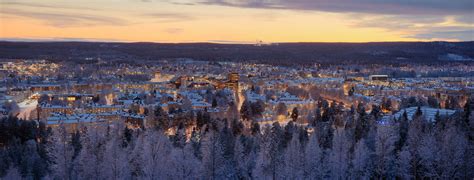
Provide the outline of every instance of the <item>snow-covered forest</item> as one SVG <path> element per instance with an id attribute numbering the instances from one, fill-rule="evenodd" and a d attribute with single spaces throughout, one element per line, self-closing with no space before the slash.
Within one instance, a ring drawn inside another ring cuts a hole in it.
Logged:
<path id="1" fill-rule="evenodd" d="M 416 112 L 412 120 L 408 120 L 406 113 L 401 117 L 385 123 L 378 122 L 380 114 L 375 107 L 368 115 L 362 106 L 354 107 L 349 111 L 342 111 L 338 105 L 320 106 L 314 110 L 314 118 L 309 119 L 310 124 L 305 127 L 293 121 L 284 126 L 276 122 L 272 125 L 261 127 L 250 118 L 243 120 L 211 119 L 206 113 L 189 114 L 186 118 L 181 117 L 178 122 L 159 109 L 154 110 L 154 126 L 146 129 L 128 129 L 125 124 L 115 123 L 105 127 L 82 127 L 80 131 L 70 134 L 63 126 L 48 130 L 44 124 L 33 121 L 24 121 L 11 117 L 0 120 L 0 176 L 4 179 L 198 179 L 423 179 L 474 179 L 474 119 L 468 106 L 447 119 L 438 113 L 434 122 L 426 121 L 421 111 Z M 173 133 L 169 134 L 169 129 L 173 129 Z"/>

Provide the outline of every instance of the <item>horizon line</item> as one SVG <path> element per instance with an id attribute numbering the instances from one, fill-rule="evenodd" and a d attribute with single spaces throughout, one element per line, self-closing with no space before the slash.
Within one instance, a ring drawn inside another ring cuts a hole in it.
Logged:
<path id="1" fill-rule="evenodd" d="M 196 41 L 167 42 L 165 41 L 134 41 L 118 40 L 104 39 L 82 38 L 20 38 L 0 38 L 0 42 L 23 43 L 111 43 L 134 44 L 146 43 L 153 44 L 232 44 L 251 45 L 260 44 L 263 46 L 269 45 L 286 44 L 311 43 L 318 43 L 322 44 L 327 43 L 327 44 L 334 43 L 356 44 L 373 43 L 416 43 L 423 42 L 421 43 L 438 42 L 457 43 L 470 42 L 474 42 L 474 40 L 459 41 L 439 40 L 429 40 L 425 41 L 421 40 L 405 41 L 285 41 L 280 42 L 248 41 L 242 41 L 220 40 Z"/>

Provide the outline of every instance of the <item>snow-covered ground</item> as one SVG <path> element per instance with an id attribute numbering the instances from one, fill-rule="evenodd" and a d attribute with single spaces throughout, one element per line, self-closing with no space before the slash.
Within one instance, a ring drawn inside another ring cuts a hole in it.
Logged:
<path id="1" fill-rule="evenodd" d="M 18 103 L 19 109 L 20 107 L 20 112 L 18 116 L 18 118 L 29 120 L 31 112 L 35 110 L 37 106 L 37 100 L 34 100 L 28 99 L 22 102 Z"/>

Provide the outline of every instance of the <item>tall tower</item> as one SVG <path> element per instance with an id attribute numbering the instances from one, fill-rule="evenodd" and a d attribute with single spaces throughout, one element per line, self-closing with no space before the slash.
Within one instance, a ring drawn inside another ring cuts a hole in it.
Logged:
<path id="1" fill-rule="evenodd" d="M 233 73 L 229 73 L 228 76 L 228 80 L 231 82 L 238 82 L 239 80 L 239 74 L 235 72 L 231 72 Z"/>

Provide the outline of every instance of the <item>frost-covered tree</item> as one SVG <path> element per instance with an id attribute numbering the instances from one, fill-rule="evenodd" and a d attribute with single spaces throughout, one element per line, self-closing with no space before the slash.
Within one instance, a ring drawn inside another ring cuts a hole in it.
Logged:
<path id="1" fill-rule="evenodd" d="M 2 178 L 6 180 L 18 180 L 22 179 L 22 177 L 18 170 L 19 169 L 17 169 L 13 167 L 9 168 L 6 172 L 6 175 L 3 177 Z"/>
<path id="2" fill-rule="evenodd" d="M 63 124 L 60 124 L 59 127 L 55 128 L 53 135 L 51 139 L 51 143 L 48 153 L 52 162 L 51 166 L 53 177 L 59 179 L 72 179 L 72 161 L 74 153 L 74 149 L 70 142 L 69 143 L 70 136 Z"/>
<path id="3" fill-rule="evenodd" d="M 439 147 L 438 143 L 435 138 L 434 134 L 430 133 L 427 133 L 423 135 L 423 136 L 420 143 L 420 152 L 419 150 L 420 159 L 423 169 L 422 177 L 425 178 L 440 178 L 437 175 L 436 170 L 437 172 L 437 167 L 439 164 Z"/>
<path id="4" fill-rule="evenodd" d="M 234 153 L 236 154 L 234 155 L 236 162 L 236 168 L 239 180 L 240 179 L 250 179 L 253 177 L 252 174 L 256 164 L 255 160 L 257 157 L 257 143 L 254 137 L 250 137 L 240 136 L 236 138 L 234 149 L 235 147 Z"/>
<path id="5" fill-rule="evenodd" d="M 399 120 L 382 124 L 376 124 L 374 116 L 365 113 L 363 106 L 348 112 L 337 106 L 320 103 L 320 108 L 324 117 L 317 117 L 311 126 L 315 129 L 308 137 L 308 131 L 300 124 L 291 121 L 284 128 L 278 123 L 265 126 L 260 132 L 260 124 L 254 121 L 243 126 L 239 119 L 230 121 L 214 119 L 202 112 L 197 114 L 196 120 L 191 113 L 176 113 L 168 128 L 178 129 L 176 137 L 157 128 L 137 129 L 126 129 L 123 124 L 116 124 L 81 127 L 71 136 L 64 126 L 53 127 L 53 133 L 49 134 L 44 124 L 36 125 L 30 121 L 0 120 L 0 173 L 1 179 L 28 179 L 472 179 L 472 148 L 472 115 L 468 116 L 470 122 L 465 123 L 466 113 L 456 113 L 449 117 L 438 114 L 435 123 L 425 120 L 420 109 L 410 122 L 405 112 Z M 190 139 L 186 139 L 186 129 L 200 123 L 200 128 L 193 129 Z"/>
<path id="6" fill-rule="evenodd" d="M 318 138 L 316 134 L 312 134 L 309 139 L 309 141 L 305 149 L 305 157 L 304 161 L 306 161 L 304 164 L 304 169 L 305 179 L 312 179 L 310 178 L 318 179 L 322 179 L 324 174 L 323 167 L 323 152 L 321 148 L 320 147 Z"/>
<path id="7" fill-rule="evenodd" d="M 172 172 L 168 168 L 167 164 L 169 164 L 169 155 L 172 149 L 172 145 L 168 138 L 162 132 L 154 131 L 146 131 L 144 135 L 145 140 L 143 144 L 143 157 L 141 162 L 143 171 L 142 178 L 149 179 L 167 179 Z"/>
<path id="8" fill-rule="evenodd" d="M 277 122 L 270 127 L 268 126 L 263 130 L 263 134 L 260 146 L 260 149 L 257 160 L 257 165 L 254 173 L 255 177 L 267 179 L 279 179 L 284 178 L 283 169 L 284 171 L 284 155 L 283 150 L 284 152 L 283 137 L 283 131 Z"/>
<path id="9" fill-rule="evenodd" d="M 419 178 L 421 177 L 423 172 L 422 171 L 421 167 L 422 167 L 420 156 L 421 149 L 420 151 L 421 144 L 420 143 L 422 139 L 423 135 L 424 120 L 421 115 L 414 115 L 415 117 L 409 124 L 406 143 L 411 155 L 411 162 L 410 160 L 412 173 L 413 178 Z"/>
<path id="10" fill-rule="evenodd" d="M 411 169 L 411 154 L 407 147 L 406 146 L 397 154 L 396 165 L 395 167 L 396 171 L 397 177 L 403 179 L 410 179 L 412 178 Z"/>
<path id="11" fill-rule="evenodd" d="M 84 136 L 80 137 L 83 138 L 81 141 L 83 145 L 81 151 L 76 159 L 75 172 L 83 178 L 86 179 L 94 179 L 102 176 L 101 166 L 99 162 L 102 162 L 104 154 L 105 148 L 105 137 L 104 132 L 106 132 L 105 128 L 97 127 L 89 127 L 86 131 Z"/>
<path id="12" fill-rule="evenodd" d="M 472 151 L 468 152 L 468 141 L 465 135 L 460 133 L 459 130 L 454 127 L 451 127 L 446 130 L 441 140 L 440 161 L 437 165 L 440 166 L 441 174 L 439 175 L 441 179 L 473 179 L 466 173 L 473 170 L 468 168 L 469 164 L 469 156 L 473 156 Z"/>
<path id="13" fill-rule="evenodd" d="M 407 139 L 409 126 L 408 117 L 407 113 L 405 110 L 402 115 L 399 119 L 398 122 L 398 130 L 399 138 L 397 142 L 397 146 L 396 146 L 398 151 L 402 150 L 401 149 L 405 144 Z"/>
<path id="14" fill-rule="evenodd" d="M 302 145 L 300 141 L 299 137 L 297 133 L 294 133 L 286 149 L 284 158 L 285 166 L 285 173 L 286 179 L 303 179 L 304 175 L 305 160 L 304 159 L 305 157 Z"/>
<path id="15" fill-rule="evenodd" d="M 394 154 L 395 146 L 394 147 L 397 137 L 393 127 L 381 125 L 377 127 L 377 132 L 375 142 L 375 151 L 376 159 L 374 172 L 376 177 L 394 177 L 394 168 L 395 158 Z"/>
<path id="16" fill-rule="evenodd" d="M 129 179 L 131 176 L 129 164 L 128 159 L 128 154 L 125 148 L 123 150 L 121 138 L 116 133 L 111 139 L 106 142 L 105 147 L 104 158 L 102 162 L 100 162 L 102 170 L 102 175 L 107 178 L 114 179 Z"/>
<path id="17" fill-rule="evenodd" d="M 171 173 L 169 174 L 168 179 L 177 179 L 181 180 L 188 179 L 199 179 L 201 174 L 201 166 L 202 168 L 201 162 L 194 154 L 194 150 L 191 143 L 187 143 L 183 148 L 173 148 L 170 155 L 170 159 L 168 168 Z"/>
<path id="18" fill-rule="evenodd" d="M 212 130 L 205 134 L 202 140 L 201 148 L 202 156 L 202 163 L 203 169 L 202 178 L 207 179 L 226 179 L 227 172 L 225 170 L 226 164 L 226 160 L 223 155 L 224 154 L 224 150 L 221 143 L 220 143 L 218 134 Z"/>
<path id="19" fill-rule="evenodd" d="M 222 155 L 224 159 L 224 163 L 221 169 L 225 172 L 226 178 L 231 178 L 231 179 L 235 178 L 237 174 L 235 170 L 235 164 L 236 166 L 234 155 L 234 148 L 235 138 L 231 130 L 227 125 L 227 120 L 226 122 L 219 134 L 219 143 L 222 149 Z"/>
<path id="20" fill-rule="evenodd" d="M 45 173 L 41 172 L 44 168 L 40 166 L 42 166 L 41 162 L 43 161 L 40 157 L 37 150 L 37 143 L 33 140 L 28 140 L 22 145 L 21 149 L 19 166 L 18 169 L 19 169 L 22 176 L 26 178 L 38 178 L 44 176 Z"/>
<path id="21" fill-rule="evenodd" d="M 347 137 L 346 133 L 344 129 L 340 128 L 335 130 L 333 139 L 332 144 L 332 148 L 328 158 L 329 159 L 330 173 L 330 177 L 334 179 L 345 179 L 348 177 L 347 174 L 349 166 L 349 155 L 348 157 L 349 149 L 349 143 L 350 143 Z"/>
<path id="22" fill-rule="evenodd" d="M 371 153 L 368 148 L 364 139 L 361 139 L 360 141 L 356 143 L 352 157 L 351 163 L 350 174 L 351 179 L 367 179 L 370 177 L 371 173 L 371 169 L 369 169 L 369 162 L 371 157 Z"/>
<path id="23" fill-rule="evenodd" d="M 132 178 L 138 178 L 143 177 L 144 159 L 146 158 L 143 153 L 145 150 L 144 151 L 144 146 L 146 142 L 145 133 L 142 133 L 134 139 L 133 144 L 129 145 L 128 152 L 128 160 L 130 171 Z"/>

